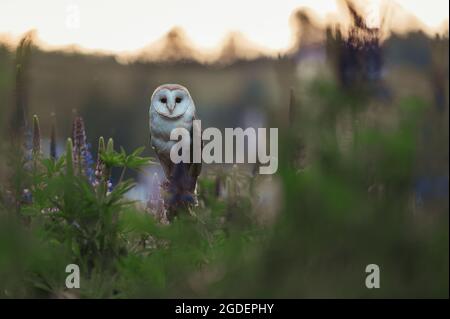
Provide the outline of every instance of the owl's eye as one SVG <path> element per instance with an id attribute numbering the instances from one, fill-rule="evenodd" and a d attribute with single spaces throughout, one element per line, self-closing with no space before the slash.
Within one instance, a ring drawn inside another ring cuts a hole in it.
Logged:
<path id="1" fill-rule="evenodd" d="M 178 96 L 175 100 L 176 103 L 180 103 L 182 100 L 183 99 L 179 97 Z"/>
<path id="2" fill-rule="evenodd" d="M 160 99 L 160 102 L 165 104 L 166 102 L 167 104 L 167 98 L 164 97 Z"/>

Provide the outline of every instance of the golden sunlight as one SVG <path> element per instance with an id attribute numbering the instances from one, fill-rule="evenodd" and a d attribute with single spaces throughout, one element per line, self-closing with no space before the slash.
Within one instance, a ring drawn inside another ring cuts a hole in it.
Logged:
<path id="1" fill-rule="evenodd" d="M 268 1 L 251 1 L 233 0 L 223 1 L 193 0 L 189 1 L 181 0 L 149 1 L 130 0 L 126 1 L 52 0 L 31 1 L 19 0 L 1 0 L 0 5 L 0 36 L 16 39 L 25 32 L 35 28 L 37 34 L 38 42 L 42 47 L 57 48 L 70 45 L 84 49 L 118 53 L 135 51 L 162 38 L 168 31 L 175 27 L 180 27 L 196 47 L 205 50 L 211 50 L 219 45 L 230 32 L 239 32 L 251 43 L 258 47 L 273 52 L 286 49 L 291 44 L 292 34 L 289 21 L 294 9 L 308 8 L 318 20 L 326 21 L 343 20 L 338 16 L 340 0 L 288 0 Z M 409 14 L 419 18 L 419 27 L 427 31 L 440 32 L 444 23 L 448 21 L 449 2 L 445 0 L 389 0 L 384 1 L 370 0 L 356 1 L 361 6 L 368 9 L 367 15 L 377 18 L 380 14 L 380 9 L 386 4 L 395 6 L 395 21 L 408 26 L 412 23 Z"/>

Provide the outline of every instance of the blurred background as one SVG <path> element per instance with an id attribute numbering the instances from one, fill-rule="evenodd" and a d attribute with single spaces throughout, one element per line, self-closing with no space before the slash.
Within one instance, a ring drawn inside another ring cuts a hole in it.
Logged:
<path id="1" fill-rule="evenodd" d="M 147 114 L 151 95 L 154 89 L 162 83 L 181 83 L 190 89 L 204 127 L 269 127 L 279 127 L 285 125 L 289 115 L 289 88 L 294 88 L 300 93 L 313 79 L 333 77 L 333 72 L 347 72 L 356 61 L 348 61 L 348 66 L 342 64 L 329 45 L 335 31 L 347 32 L 355 20 L 344 1 L 283 1 L 277 4 L 233 3 L 212 4 L 206 1 L 150 3 L 137 1 L 125 6 L 121 3 L 70 1 L 49 1 L 37 4 L 18 1 L 3 1 L 0 31 L 2 79 L 3 121 L 12 118 L 7 108 L 14 101 L 15 49 L 22 37 L 29 43 L 22 92 L 27 114 L 39 114 L 44 137 L 49 137 L 52 114 L 58 124 L 58 136 L 62 144 L 71 129 L 71 118 L 77 113 L 85 118 L 91 143 L 99 136 L 112 137 L 127 150 L 149 143 Z M 447 80 L 448 18 L 445 1 L 437 1 L 433 7 L 420 1 L 356 1 L 354 6 L 369 27 L 378 28 L 379 48 L 366 61 L 374 75 L 386 83 L 383 94 L 393 99 L 413 93 L 420 93 L 428 99 L 438 99 L 439 108 L 445 113 L 446 84 L 434 82 Z"/>
<path id="2" fill-rule="evenodd" d="M 353 275 L 372 252 L 386 263 L 392 285 L 383 296 L 410 297 L 448 296 L 448 78 L 448 2 L 443 0 L 415 1 L 386 0 L 324 1 L 174 1 L 155 2 L 135 1 L 7 1 L 0 2 L 0 127 L 5 138 L 20 123 L 29 123 L 34 113 L 40 118 L 43 152 L 49 154 L 52 123 L 56 123 L 57 153 L 62 154 L 66 137 L 71 135 L 72 120 L 77 114 L 83 117 L 93 154 L 99 136 L 111 137 L 128 151 L 144 145 L 146 155 L 154 155 L 149 146 L 148 111 L 151 94 L 162 83 L 179 83 L 189 88 L 203 127 L 279 127 L 280 171 L 266 183 L 260 183 L 259 214 L 272 222 L 275 216 L 281 216 L 277 237 L 261 255 L 265 265 L 258 272 L 252 263 L 224 277 L 223 295 L 233 295 L 240 280 L 254 280 L 237 295 L 306 297 L 315 296 L 369 296 Z M 139 184 L 128 196 L 144 201 L 148 199 L 153 171 L 162 174 L 159 166 L 152 166 L 140 173 L 127 172 L 127 176 L 137 178 Z M 204 165 L 203 176 L 232 168 Z M 271 268 L 287 273 L 280 284 L 276 273 L 270 278 L 265 277 Z M 331 275 L 333 262 L 347 274 L 336 278 Z M 331 252 L 311 259 L 310 253 L 317 250 Z M 2 167 L 2 179 L 7 177 L 6 169 Z M 294 254 L 300 261 L 288 261 Z"/>

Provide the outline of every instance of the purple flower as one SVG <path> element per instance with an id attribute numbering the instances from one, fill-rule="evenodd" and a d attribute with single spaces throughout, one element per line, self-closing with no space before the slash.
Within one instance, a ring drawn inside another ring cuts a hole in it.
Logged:
<path id="1" fill-rule="evenodd" d="M 87 140 L 84 122 L 81 116 L 79 116 L 74 119 L 72 131 L 72 135 L 74 143 L 73 152 L 73 156 L 75 171 L 77 174 L 81 174 L 86 176 L 92 184 L 95 180 L 94 161 L 90 151 L 90 144 L 87 143 Z"/>

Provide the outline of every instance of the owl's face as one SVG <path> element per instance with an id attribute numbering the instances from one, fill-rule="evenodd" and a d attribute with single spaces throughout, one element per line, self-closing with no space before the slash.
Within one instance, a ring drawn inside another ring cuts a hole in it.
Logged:
<path id="1" fill-rule="evenodd" d="M 151 99 L 151 106 L 157 113 L 166 118 L 175 119 L 183 116 L 190 107 L 195 107 L 188 91 L 185 87 L 175 84 L 166 84 L 157 88 L 154 92 Z"/>

